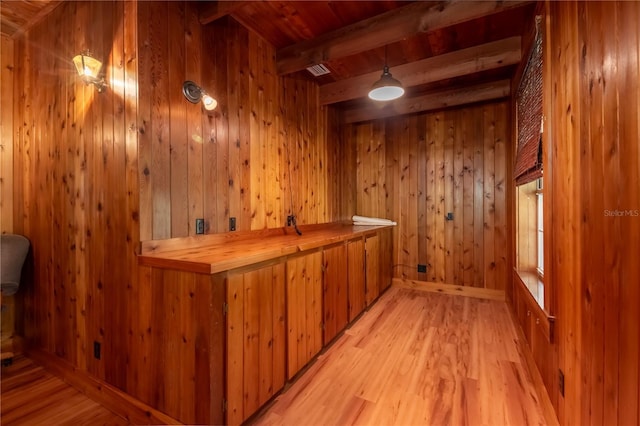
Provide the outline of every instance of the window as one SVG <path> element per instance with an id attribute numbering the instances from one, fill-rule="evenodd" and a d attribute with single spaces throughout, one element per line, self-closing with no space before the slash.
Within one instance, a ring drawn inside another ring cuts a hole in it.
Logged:
<path id="1" fill-rule="evenodd" d="M 544 287 L 543 283 L 544 263 L 544 237 L 543 204 L 542 177 L 526 184 L 521 185 L 516 188 L 516 227 L 517 231 L 516 242 L 516 268 L 520 277 L 538 303 L 542 308 L 544 303 Z"/>
<path id="2" fill-rule="evenodd" d="M 543 139 L 543 32 L 541 28 L 542 17 L 536 17 L 536 34 L 515 96 L 517 145 L 514 166 L 514 177 L 516 188 L 516 268 L 519 276 L 541 308 L 545 309 L 544 266 L 543 169 L 542 143 Z"/>
<path id="3" fill-rule="evenodd" d="M 537 179 L 537 189 L 536 193 L 537 203 L 537 263 L 537 272 L 541 279 L 544 275 L 544 231 L 543 208 L 543 203 L 542 178 Z"/>

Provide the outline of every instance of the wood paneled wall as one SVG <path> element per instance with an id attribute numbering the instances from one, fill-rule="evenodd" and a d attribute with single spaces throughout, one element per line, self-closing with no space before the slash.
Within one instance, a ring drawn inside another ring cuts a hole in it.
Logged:
<path id="1" fill-rule="evenodd" d="M 199 29 L 196 11 L 191 3 L 141 2 L 139 6 L 140 105 L 141 240 L 159 239 L 195 235 L 195 218 L 205 218 L 206 233 L 228 232 L 230 216 L 236 218 L 238 230 L 274 228 L 286 225 L 286 215 L 295 214 L 299 223 L 314 224 L 340 219 L 341 204 L 330 195 L 339 187 L 337 173 L 330 173 L 336 142 L 327 140 L 329 108 L 318 106 L 318 85 L 310 81 L 278 77 L 275 66 L 275 48 L 231 19 L 223 18 Z M 183 80 L 193 80 L 218 100 L 218 108 L 210 113 L 184 99 L 181 90 Z"/>
<path id="2" fill-rule="evenodd" d="M 551 182 L 545 182 L 545 192 L 550 188 L 554 211 L 550 231 L 553 235 L 552 270 L 551 280 L 557 295 L 557 313 L 559 364 L 565 375 L 565 396 L 559 398 L 559 419 L 562 424 L 609 424 L 632 425 L 639 423 L 640 376 L 639 371 L 640 347 L 640 265 L 637 260 L 640 249 L 640 45 L 640 2 L 547 2 L 551 24 L 548 43 L 551 58 L 545 71 L 549 86 L 546 108 L 553 174 Z"/>
<path id="3" fill-rule="evenodd" d="M 32 243 L 33 261 L 21 292 L 24 309 L 24 324 L 21 330 L 31 343 L 116 386 L 125 388 L 129 313 L 138 301 L 129 299 L 129 292 L 136 284 L 136 249 L 139 241 L 138 230 L 137 126 L 136 97 L 135 4 L 120 2 L 65 2 L 41 23 L 15 41 L 15 101 L 14 105 L 15 159 L 15 232 L 26 235 Z M 72 57 L 86 48 L 103 61 L 109 88 L 101 94 L 80 80 L 71 61 Z M 102 343 L 102 360 L 97 360 L 93 354 L 93 341 Z"/>
<path id="4" fill-rule="evenodd" d="M 13 233 L 13 104 L 14 88 L 13 84 L 14 68 L 14 45 L 13 40 L 4 35 L 0 35 L 0 61 L 1 65 L 0 74 L 0 91 L 1 95 L 0 104 L 0 233 Z"/>
<path id="5" fill-rule="evenodd" d="M 510 117 L 508 103 L 500 102 L 477 106 L 393 118 L 346 126 L 344 139 L 355 144 L 357 169 L 355 173 L 357 214 L 389 218 L 398 222 L 394 232 L 394 261 L 396 277 L 432 282 L 505 290 L 509 269 L 507 212 L 507 160 L 510 156 Z M 427 264 L 427 273 L 417 273 L 417 264 Z M 453 213 L 453 221 L 444 219 L 448 212 Z"/>
<path id="6" fill-rule="evenodd" d="M 20 297 L 25 319 L 17 327 L 30 343 L 174 417 L 189 422 L 217 422 L 199 406 L 182 413 L 178 408 L 179 389 L 192 377 L 178 375 L 172 362 L 198 362 L 189 314 L 176 311 L 178 305 L 190 306 L 190 283 L 177 289 L 150 285 L 146 275 L 138 270 L 136 254 L 141 240 L 194 234 L 195 217 L 206 218 L 209 233 L 227 231 L 229 216 L 237 217 L 239 230 L 283 226 L 290 209 L 289 157 L 291 161 L 294 212 L 300 223 L 320 223 L 343 218 L 340 166 L 343 160 L 339 135 L 336 112 L 318 105 L 318 89 L 314 82 L 276 77 L 273 47 L 229 18 L 202 27 L 198 22 L 195 2 L 86 2 L 65 2 L 15 41 L 14 98 L 14 231 L 30 238 L 34 252 Z M 104 61 L 108 89 L 102 94 L 79 80 L 70 58 L 86 48 Z M 196 81 L 219 99 L 219 108 L 210 114 L 185 100 L 181 91 L 184 79 Z M 177 323 L 157 320 L 168 310 L 180 316 Z M 93 357 L 93 342 L 101 343 L 101 360 Z M 193 365 L 184 365 L 181 371 L 189 372 Z M 196 383 L 187 392 L 198 392 Z"/>

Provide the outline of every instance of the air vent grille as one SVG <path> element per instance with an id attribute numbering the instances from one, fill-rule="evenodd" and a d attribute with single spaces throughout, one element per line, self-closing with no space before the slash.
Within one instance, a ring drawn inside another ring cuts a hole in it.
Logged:
<path id="1" fill-rule="evenodd" d="M 318 64 L 313 66 L 307 68 L 307 69 L 312 75 L 317 77 L 322 75 L 329 74 L 330 70 L 323 65 L 322 64 Z"/>

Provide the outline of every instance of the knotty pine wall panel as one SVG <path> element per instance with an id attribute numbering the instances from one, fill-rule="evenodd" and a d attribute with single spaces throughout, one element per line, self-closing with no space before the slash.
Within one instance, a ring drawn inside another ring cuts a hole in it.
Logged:
<path id="1" fill-rule="evenodd" d="M 640 321 L 640 269 L 637 259 L 640 248 L 640 152 L 640 33 L 640 4 L 633 2 L 547 2 L 549 16 L 548 45 L 550 61 L 545 64 L 545 77 L 548 81 L 545 108 L 548 152 L 552 173 L 551 181 L 545 183 L 545 204 L 549 190 L 554 212 L 549 231 L 553 236 L 550 280 L 557 299 L 556 316 L 559 365 L 565 376 L 565 395 L 559 397 L 558 415 L 561 424 L 639 424 L 640 376 L 639 372 L 640 336 L 638 325 Z"/>
<path id="2" fill-rule="evenodd" d="M 318 85 L 311 81 L 278 77 L 275 67 L 275 48 L 230 18 L 224 18 L 195 30 L 189 3 L 141 2 L 139 23 L 140 79 L 140 119 L 141 239 L 146 240 L 195 235 L 195 218 L 205 218 L 206 233 L 229 232 L 229 217 L 235 217 L 237 230 L 273 228 L 286 225 L 286 215 L 295 214 L 299 223 L 312 224 L 342 219 L 344 206 L 338 170 L 343 158 L 337 138 L 327 136 L 339 132 L 335 124 L 337 116 L 330 108 L 318 106 Z M 210 112 L 187 102 L 180 93 L 183 79 L 194 80 L 218 100 L 218 108 Z"/>
<path id="3" fill-rule="evenodd" d="M 24 314 L 18 329 L 32 344 L 113 385 L 125 388 L 127 371 L 127 340 L 130 310 L 139 303 L 128 295 L 137 281 L 135 252 L 138 246 L 137 115 L 136 107 L 135 30 L 135 4 L 120 2 L 69 2 L 60 5 L 40 23 L 15 41 L 14 151 L 16 196 L 14 231 L 25 235 L 31 240 L 33 256 L 20 297 Z M 73 55 L 88 48 L 105 63 L 104 71 L 109 87 L 102 95 L 80 80 L 71 61 Z M 101 361 L 93 357 L 93 341 L 102 343 Z"/>
<path id="4" fill-rule="evenodd" d="M 509 140 L 510 118 L 508 103 L 500 102 L 437 112 L 411 115 L 345 126 L 343 138 L 353 142 L 356 147 L 356 213 L 361 215 L 391 218 L 399 223 L 394 230 L 394 276 L 424 281 L 505 290 L 509 271 L 506 248 L 508 231 L 506 208 L 507 160 L 511 147 Z M 427 265 L 427 273 L 417 273 L 418 263 Z M 453 213 L 454 219 L 448 222 L 445 217 L 448 212 Z"/>

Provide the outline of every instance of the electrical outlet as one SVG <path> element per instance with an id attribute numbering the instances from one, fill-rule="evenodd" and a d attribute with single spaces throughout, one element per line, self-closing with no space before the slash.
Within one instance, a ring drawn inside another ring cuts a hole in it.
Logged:
<path id="1" fill-rule="evenodd" d="M 229 230 L 232 231 L 236 231 L 236 218 L 234 217 L 230 217 L 229 220 Z"/>
<path id="2" fill-rule="evenodd" d="M 196 234 L 204 234 L 204 220 L 205 219 L 200 218 L 196 219 Z"/>
<path id="3" fill-rule="evenodd" d="M 420 273 L 426 273 L 427 271 L 427 265 L 423 264 L 418 264 L 417 267 L 417 272 Z"/>
<path id="4" fill-rule="evenodd" d="M 101 359 L 101 345 L 99 342 L 95 341 L 94 342 L 94 357 L 99 360 Z"/>
<path id="5" fill-rule="evenodd" d="M 454 218 L 454 216 L 452 212 L 448 212 L 446 216 L 445 217 L 446 220 L 448 221 L 452 221 Z"/>

